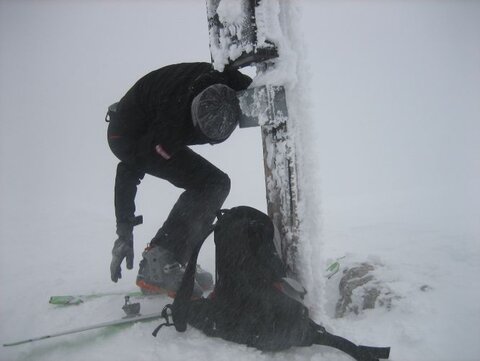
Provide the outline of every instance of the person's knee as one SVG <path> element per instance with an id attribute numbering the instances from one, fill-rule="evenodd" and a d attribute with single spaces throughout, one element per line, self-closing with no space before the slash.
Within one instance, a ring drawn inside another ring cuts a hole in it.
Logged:
<path id="1" fill-rule="evenodd" d="M 217 172 L 214 176 L 210 177 L 207 188 L 211 193 L 216 195 L 223 200 L 227 197 L 230 191 L 231 185 L 231 181 L 229 177 L 226 173 L 221 172 Z"/>
<path id="2" fill-rule="evenodd" d="M 222 176 L 219 179 L 219 190 L 225 195 L 225 199 L 228 194 L 229 194 L 231 187 L 231 182 L 230 178 L 227 174 L 223 173 L 222 172 Z"/>

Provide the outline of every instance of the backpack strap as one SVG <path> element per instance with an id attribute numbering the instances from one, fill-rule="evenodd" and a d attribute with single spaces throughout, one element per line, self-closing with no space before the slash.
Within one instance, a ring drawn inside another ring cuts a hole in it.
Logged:
<path id="1" fill-rule="evenodd" d="M 204 242 L 213 231 L 215 226 L 212 226 L 201 241 L 196 246 L 193 251 L 184 274 L 181 284 L 177 292 L 172 306 L 171 307 L 173 324 L 178 332 L 185 332 L 187 326 L 187 322 L 191 297 L 192 297 L 195 279 L 194 277 L 196 270 L 198 255 Z"/>
<path id="2" fill-rule="evenodd" d="M 346 353 L 358 361 L 377 361 L 380 359 L 389 359 L 390 347 L 376 347 L 357 345 L 350 341 L 344 338 L 327 332 L 324 327 L 317 324 L 311 321 L 311 323 L 316 332 L 313 343 L 320 345 L 333 347 Z"/>

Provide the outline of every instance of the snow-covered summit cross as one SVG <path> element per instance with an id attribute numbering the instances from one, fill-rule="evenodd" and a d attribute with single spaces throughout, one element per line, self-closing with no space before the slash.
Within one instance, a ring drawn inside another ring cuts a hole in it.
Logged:
<path id="1" fill-rule="evenodd" d="M 243 115 L 239 127 L 261 126 L 262 132 L 267 202 L 267 210 L 277 229 L 281 247 L 282 257 L 292 275 L 299 276 L 298 261 L 299 224 L 297 175 L 293 134 L 290 130 L 290 123 L 286 99 L 288 95 L 283 83 L 285 69 L 278 71 L 277 62 L 282 56 L 282 52 L 278 45 L 281 39 L 280 6 L 278 0 L 207 0 L 207 11 L 212 62 L 216 70 L 222 71 L 227 67 L 238 68 L 248 66 L 257 66 L 257 75 L 253 83 L 254 87 L 238 94 Z"/>

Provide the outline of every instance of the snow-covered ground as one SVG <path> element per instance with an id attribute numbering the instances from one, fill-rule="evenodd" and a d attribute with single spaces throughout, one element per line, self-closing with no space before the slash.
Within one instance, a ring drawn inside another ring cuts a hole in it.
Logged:
<path id="1" fill-rule="evenodd" d="M 308 241 L 321 243 L 323 252 L 312 256 L 327 260 L 347 256 L 342 263 L 364 259 L 381 265 L 378 275 L 400 297 L 389 311 L 378 309 L 342 319 L 332 318 L 337 276 L 326 282 L 325 297 L 318 300 L 319 319 L 326 327 L 359 343 L 391 346 L 393 361 L 475 361 L 480 359 L 480 226 L 480 2 L 468 1 L 383 2 L 372 1 L 302 1 L 306 56 L 311 82 L 311 122 L 308 129 L 316 144 L 301 152 L 313 154 L 318 168 L 309 170 L 314 180 L 319 174 L 322 181 L 312 186 L 320 194 L 322 214 L 310 214 L 311 222 L 321 220 L 323 233 Z M 110 251 L 114 239 L 113 188 L 116 161 L 105 142 L 104 108 L 118 99 L 144 73 L 173 62 L 210 60 L 204 1 L 40 2 L 0 1 L 0 339 L 2 343 L 122 317 L 123 297 L 108 297 L 71 307 L 54 307 L 47 302 L 50 295 L 133 290 L 136 270 L 126 272 L 118 284 L 111 283 L 109 273 Z M 162 329 L 157 338 L 150 337 L 156 321 L 110 330 L 98 330 L 0 350 L 0 360 L 242 360 L 349 360 L 347 356 L 330 349 L 317 347 L 294 349 L 274 355 L 207 337 L 194 330 L 179 335 L 172 329 Z M 265 210 L 265 197 L 260 133 L 258 129 L 238 130 L 228 142 L 212 147 L 206 146 L 194 148 L 230 175 L 233 188 L 225 207 L 246 204 Z M 137 206 L 146 223 L 135 231 L 136 265 L 145 245 L 165 218 L 180 192 L 163 181 L 145 177 L 137 197 Z M 213 244 L 209 240 L 199 259 L 204 267 L 213 271 Z M 142 300 L 142 312 L 158 311 L 168 300 Z M 323 267 L 312 271 L 323 275 Z"/>

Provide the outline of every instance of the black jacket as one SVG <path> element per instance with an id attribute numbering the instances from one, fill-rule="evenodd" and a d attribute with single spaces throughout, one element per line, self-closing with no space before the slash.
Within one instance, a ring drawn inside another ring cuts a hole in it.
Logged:
<path id="1" fill-rule="evenodd" d="M 120 101 L 118 105 L 118 118 L 122 125 L 115 130 L 118 136 L 125 137 L 136 144 L 136 156 L 141 156 L 153 152 L 155 145 L 160 144 L 171 154 L 185 145 L 206 144 L 205 140 L 195 133 L 191 117 L 191 102 L 196 95 L 209 86 L 218 83 L 225 84 L 237 91 L 245 89 L 250 85 L 252 79 L 236 70 L 227 70 L 221 73 L 213 69 L 210 63 L 181 63 L 163 67 L 148 74 L 138 80 Z"/>

